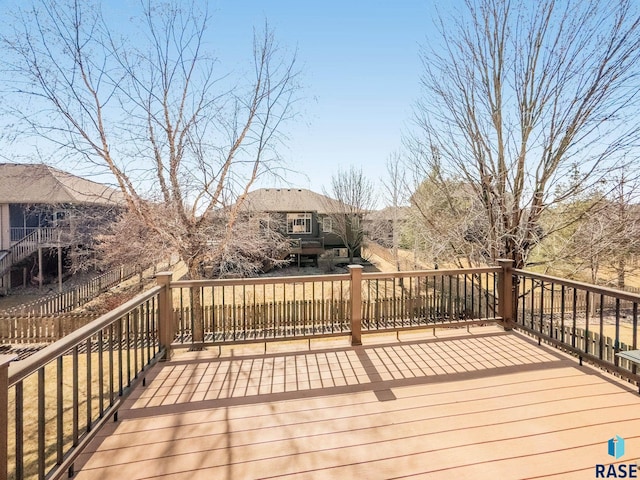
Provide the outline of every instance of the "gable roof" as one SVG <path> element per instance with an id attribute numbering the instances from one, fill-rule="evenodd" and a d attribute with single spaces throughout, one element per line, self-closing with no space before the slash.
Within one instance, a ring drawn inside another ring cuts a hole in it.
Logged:
<path id="1" fill-rule="evenodd" d="M 321 194 L 305 189 L 287 188 L 283 189 L 279 188 L 263 188 L 249 192 L 245 198 L 242 208 L 249 211 L 262 212 L 307 212 L 328 213 L 334 204 L 337 210 L 340 203 L 336 200 Z"/>
<path id="2" fill-rule="evenodd" d="M 120 191 L 102 184 L 88 180 L 54 168 L 44 164 L 17 164 L 1 163 L 0 168 L 0 203 L 53 204 L 75 204 L 122 205 L 124 201 Z"/>

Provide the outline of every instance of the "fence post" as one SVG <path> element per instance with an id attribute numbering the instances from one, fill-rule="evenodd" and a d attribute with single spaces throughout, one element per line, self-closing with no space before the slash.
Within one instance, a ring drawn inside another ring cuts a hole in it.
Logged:
<path id="1" fill-rule="evenodd" d="M 502 317 L 502 323 L 504 330 L 513 330 L 513 324 L 514 302 L 513 279 L 513 260 L 509 259 L 499 259 L 498 263 L 501 268 L 498 280 L 498 312 L 500 317 Z"/>
<path id="2" fill-rule="evenodd" d="M 350 273 L 351 321 L 351 333 L 352 331 L 351 345 L 354 346 L 362 345 L 361 337 L 362 325 L 361 311 L 362 299 L 362 288 L 361 284 L 363 267 L 360 265 L 349 265 L 348 268 Z"/>
<path id="3" fill-rule="evenodd" d="M 8 404 L 8 368 L 10 362 L 18 358 L 13 355 L 0 355 L 0 478 L 7 479 L 8 477 Z"/>
<path id="4" fill-rule="evenodd" d="M 161 348 L 164 347 L 165 354 L 162 360 L 170 360 L 171 356 L 171 347 L 174 332 L 172 323 L 173 313 L 173 304 L 170 286 L 173 272 L 160 272 L 156 274 L 156 279 L 159 286 L 163 287 L 159 294 L 158 335 Z"/>

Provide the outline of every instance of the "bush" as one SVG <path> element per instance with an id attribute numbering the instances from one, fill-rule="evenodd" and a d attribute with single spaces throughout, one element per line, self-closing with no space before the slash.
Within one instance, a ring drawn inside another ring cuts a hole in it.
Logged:
<path id="1" fill-rule="evenodd" d="M 319 258 L 318 266 L 326 273 L 331 273 L 335 271 L 335 262 L 334 264 L 335 256 L 333 250 L 329 250 L 322 254 Z"/>

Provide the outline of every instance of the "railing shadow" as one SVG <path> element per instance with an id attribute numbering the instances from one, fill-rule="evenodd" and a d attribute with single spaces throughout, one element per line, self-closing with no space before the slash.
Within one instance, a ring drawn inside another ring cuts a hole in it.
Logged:
<path id="1" fill-rule="evenodd" d="M 477 379 L 514 373 L 578 366 L 571 358 L 520 335 L 502 332 L 480 334 L 470 334 L 450 339 L 438 339 L 416 340 L 375 345 L 288 353 L 215 358 L 204 360 L 174 361 L 155 370 L 148 378 L 147 386 L 133 392 L 126 418 L 139 418 L 212 408 L 370 391 L 381 401 L 394 400 L 393 388 L 432 383 Z"/>

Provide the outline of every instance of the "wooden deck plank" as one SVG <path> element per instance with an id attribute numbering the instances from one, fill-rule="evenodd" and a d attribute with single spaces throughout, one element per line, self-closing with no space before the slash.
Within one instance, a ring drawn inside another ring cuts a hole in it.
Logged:
<path id="1" fill-rule="evenodd" d="M 147 387 L 136 389 L 120 411 L 120 421 L 106 426 L 78 462 L 78 480 L 121 478 L 231 479 L 262 478 L 459 478 L 592 477 L 596 463 L 610 463 L 605 442 L 616 434 L 626 439 L 629 458 L 636 458 L 640 449 L 640 419 L 635 415 L 640 401 L 632 386 L 588 366 L 580 367 L 576 360 L 517 334 L 500 332 L 492 328 L 450 333 L 439 339 L 428 338 L 351 347 L 179 360 L 156 366 L 148 376 Z"/>

